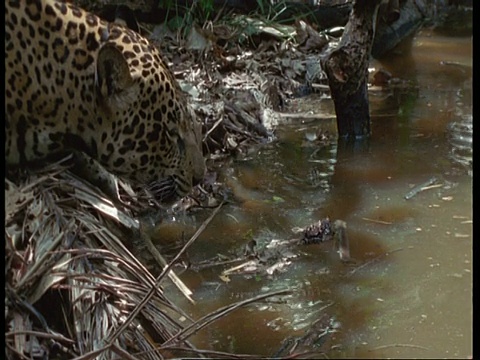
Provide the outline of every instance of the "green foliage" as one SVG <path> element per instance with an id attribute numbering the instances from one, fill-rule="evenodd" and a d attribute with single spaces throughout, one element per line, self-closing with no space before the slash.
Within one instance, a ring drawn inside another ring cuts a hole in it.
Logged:
<path id="1" fill-rule="evenodd" d="M 176 7 L 176 1 L 174 0 L 161 0 L 158 2 L 158 6 L 162 8 L 168 9 L 172 9 Z"/>
<path id="2" fill-rule="evenodd" d="M 194 21 L 201 24 L 211 18 L 214 8 L 214 0 L 198 0 L 193 2 L 191 7 L 189 8 L 180 7 L 177 0 L 160 0 L 158 6 L 169 11 L 171 11 L 175 14 L 184 14 L 182 25 L 187 26 L 191 25 Z M 175 24 L 179 24 L 179 20 L 175 20 Z"/>
<path id="3" fill-rule="evenodd" d="M 268 7 L 269 3 L 263 0 L 257 0 L 257 3 L 260 14 L 266 14 L 267 12 Z"/>
<path id="4" fill-rule="evenodd" d="M 245 240 L 252 240 L 254 237 L 253 229 L 249 229 L 245 234 L 243 234 L 242 238 Z"/>
<path id="5" fill-rule="evenodd" d="M 199 0 L 200 9 L 202 10 L 205 15 L 205 19 L 209 19 L 212 13 L 214 8 L 213 5 L 213 0 Z"/>

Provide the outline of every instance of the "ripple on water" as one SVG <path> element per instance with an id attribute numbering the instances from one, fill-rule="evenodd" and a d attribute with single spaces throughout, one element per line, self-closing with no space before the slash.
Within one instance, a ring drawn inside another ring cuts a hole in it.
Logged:
<path id="1" fill-rule="evenodd" d="M 457 121 L 450 123 L 448 127 L 449 133 L 449 137 L 452 148 L 451 147 L 450 157 L 456 162 L 464 166 L 469 170 L 472 168 L 473 160 L 472 156 L 473 150 L 473 116 L 470 114 L 460 115 Z"/>

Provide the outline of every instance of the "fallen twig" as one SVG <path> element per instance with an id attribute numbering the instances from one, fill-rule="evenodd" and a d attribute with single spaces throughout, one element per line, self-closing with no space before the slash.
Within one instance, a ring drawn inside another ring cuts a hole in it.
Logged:
<path id="1" fill-rule="evenodd" d="M 193 270 L 198 271 L 208 268 L 215 267 L 215 266 L 228 265 L 233 263 L 237 263 L 243 261 L 245 261 L 245 258 L 236 258 L 234 259 L 227 260 L 221 261 L 212 261 L 212 260 L 205 262 L 200 263 L 202 264 L 192 264 L 191 267 Z"/>
<path id="2" fill-rule="evenodd" d="M 427 181 L 415 187 L 407 193 L 404 197 L 407 200 L 411 199 L 419 193 L 428 189 L 432 188 L 431 185 L 433 185 L 438 180 L 436 176 L 433 176 Z M 439 186 L 434 186 L 437 187 L 442 185 L 437 185 Z"/>
<path id="3" fill-rule="evenodd" d="M 153 243 L 150 237 L 142 231 L 140 231 L 142 239 L 146 244 L 149 251 L 162 269 L 168 265 L 166 260 L 158 250 Z M 192 292 L 177 275 L 172 269 L 168 273 L 169 278 L 184 296 L 193 304 L 196 302 L 191 298 Z"/>
<path id="4" fill-rule="evenodd" d="M 387 256 L 393 253 L 398 251 L 403 250 L 403 248 L 399 248 L 391 251 L 388 251 L 372 259 L 358 267 L 355 268 L 347 274 L 348 277 L 351 276 L 359 270 L 360 270 L 373 263 L 377 261 L 381 258 L 385 256 Z"/>
<path id="5" fill-rule="evenodd" d="M 363 217 L 362 220 L 363 220 L 376 223 L 381 224 L 387 225 L 391 225 L 393 223 L 391 222 L 390 222 L 379 220 L 367 218 Z"/>

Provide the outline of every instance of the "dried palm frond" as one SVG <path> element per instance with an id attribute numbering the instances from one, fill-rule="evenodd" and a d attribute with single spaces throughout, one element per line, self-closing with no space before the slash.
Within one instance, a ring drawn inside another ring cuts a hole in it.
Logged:
<path id="1" fill-rule="evenodd" d="M 140 231 L 138 223 L 127 210 L 119 210 L 85 183 L 71 174 L 62 163 L 58 163 L 40 172 L 29 174 L 13 181 L 5 179 L 5 216 L 6 334 L 6 353 L 8 358 L 69 358 L 76 357 L 83 358 L 108 359 L 122 357 L 160 359 L 165 356 L 159 349 L 161 344 L 183 329 L 180 320 L 189 318 L 166 298 L 162 288 L 156 283 L 156 279 L 129 250 L 120 239 L 137 238 Z M 111 338 L 148 294 L 150 297 L 122 332 Z M 178 344 L 183 347 L 193 349 L 186 341 Z"/>

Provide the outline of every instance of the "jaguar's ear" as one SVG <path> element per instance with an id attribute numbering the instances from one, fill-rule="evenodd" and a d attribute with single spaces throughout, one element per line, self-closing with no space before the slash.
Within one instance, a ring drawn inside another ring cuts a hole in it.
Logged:
<path id="1" fill-rule="evenodd" d="M 105 44 L 100 49 L 97 58 L 95 80 L 96 89 L 99 99 L 102 103 L 110 108 L 113 106 L 123 108 L 127 106 L 134 100 L 136 93 L 136 88 L 126 60 L 120 50 L 113 44 Z"/>

